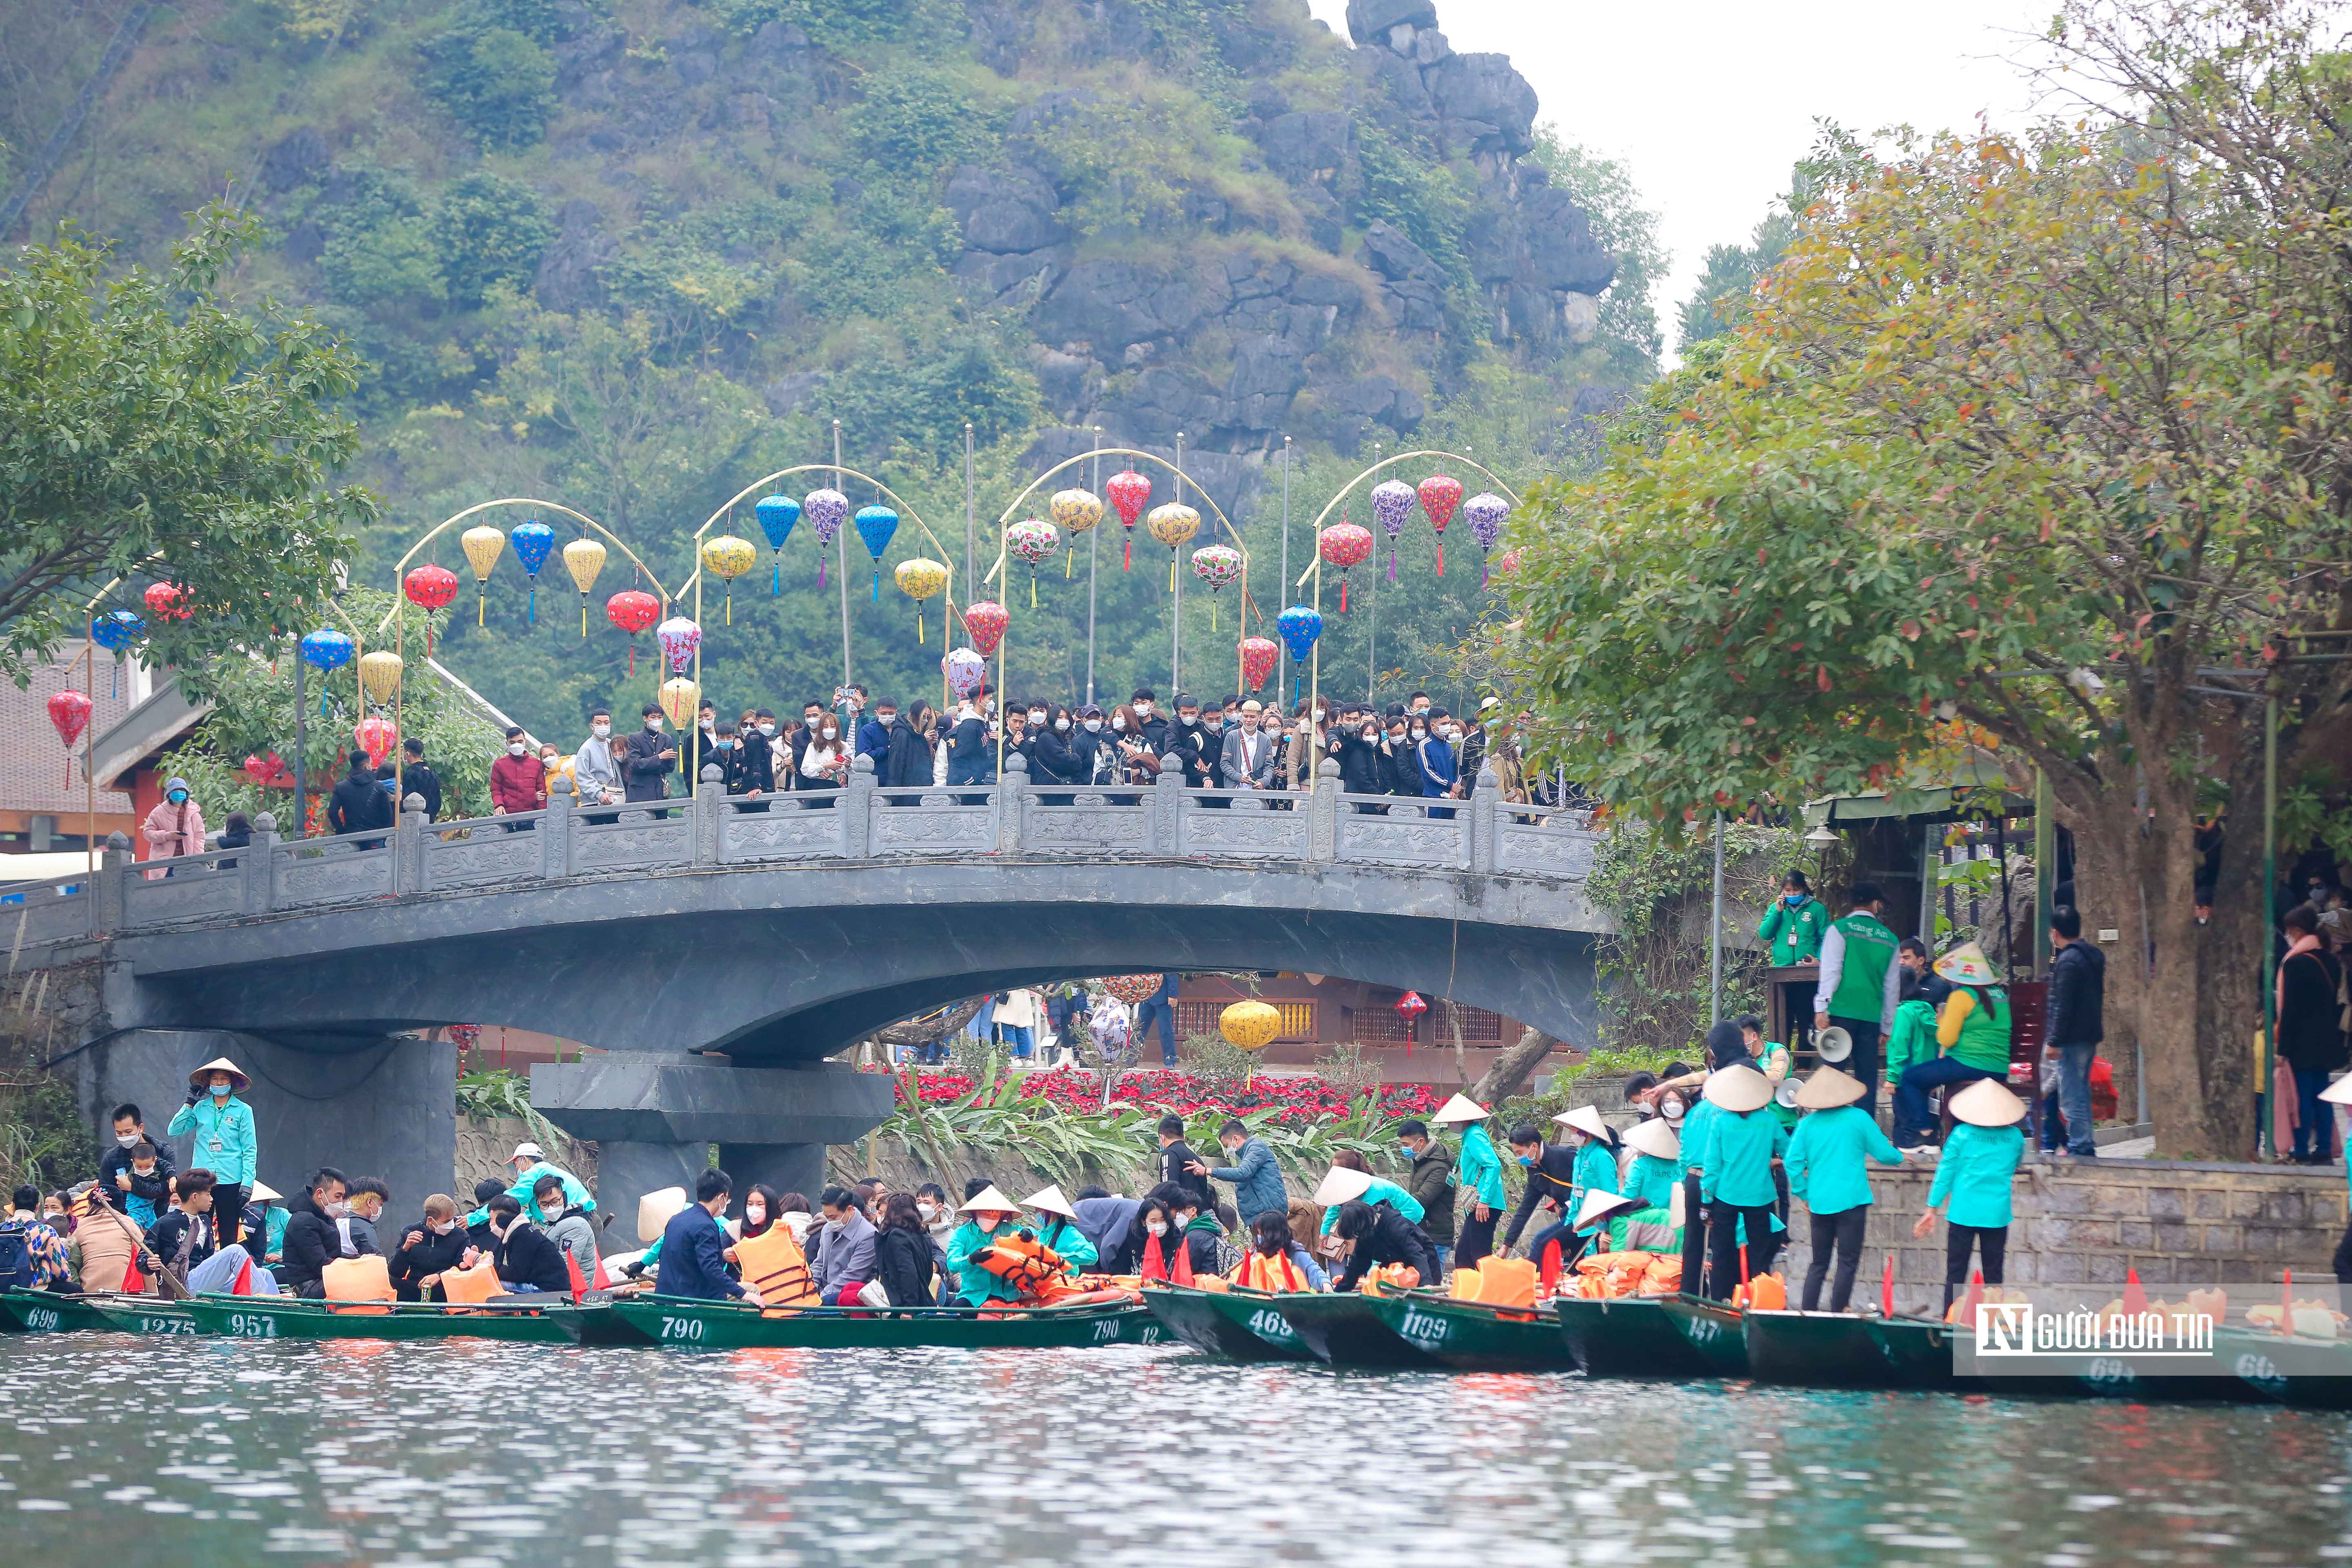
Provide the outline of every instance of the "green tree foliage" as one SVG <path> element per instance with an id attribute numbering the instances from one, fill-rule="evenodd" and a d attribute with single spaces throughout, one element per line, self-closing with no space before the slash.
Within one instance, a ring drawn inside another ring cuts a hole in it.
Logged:
<path id="1" fill-rule="evenodd" d="M 424 85 L 485 149 L 522 149 L 541 141 L 556 106 L 554 58 L 543 45 L 554 33 L 553 9 L 534 0 L 511 5 L 496 0 L 470 0 L 460 8 L 454 26 L 418 45 L 425 68 Z"/>
<path id="2" fill-rule="evenodd" d="M 2163 964 L 2110 963 L 2110 1037 L 2137 1025 L 2162 1148 L 2239 1158 L 2251 1147 L 2250 988 L 2266 900 L 2242 830 L 2233 836 L 2212 928 L 2192 922 L 2198 779 L 2219 773 L 2256 799 L 2260 704 L 2208 700 L 2210 685 L 2282 696 L 2287 763 L 2334 742 L 2347 721 L 2345 666 L 2280 666 L 2271 656 L 2297 629 L 2352 626 L 2342 498 L 2352 491 L 2351 254 L 2336 191 L 2351 159 L 2339 129 L 2352 80 L 2304 8 L 2074 3 L 2053 34 L 2072 78 L 2111 95 L 2105 121 L 2011 138 L 1918 139 L 1821 201 L 1709 377 L 1694 378 L 1656 447 L 1626 447 L 1592 485 L 1551 488 L 1515 602 L 1515 656 L 1544 702 L 1571 772 L 1609 798 L 1672 824 L 1721 804 L 1896 784 L 1952 715 L 2048 776 L 2076 838 L 2085 920 L 2151 941 Z"/>
<path id="3" fill-rule="evenodd" d="M 324 600 L 356 526 L 374 517 L 373 501 L 359 488 L 331 489 L 331 478 L 355 455 L 356 428 L 332 407 L 358 381 L 354 357 L 309 319 L 271 305 L 242 309 L 222 280 L 261 228 L 257 221 L 218 204 L 198 213 L 166 270 L 113 272 L 111 251 L 63 230 L 51 245 L 24 247 L 0 274 L 0 670 L 20 682 L 59 640 L 82 632 L 84 598 L 111 576 L 183 584 L 198 613 L 183 619 L 149 618 L 153 661 L 183 664 L 213 649 L 266 642 L 289 627 L 297 605 Z"/>
<path id="4" fill-rule="evenodd" d="M 494 283 L 526 286 L 554 231 L 535 192 L 523 183 L 479 170 L 458 180 L 439 201 L 431 222 L 431 239 L 446 298 L 462 308 L 478 307 Z"/>

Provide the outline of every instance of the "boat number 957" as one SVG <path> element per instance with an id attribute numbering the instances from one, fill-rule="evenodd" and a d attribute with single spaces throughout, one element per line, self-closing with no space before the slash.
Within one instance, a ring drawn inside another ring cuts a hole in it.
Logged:
<path id="1" fill-rule="evenodd" d="M 662 1339 L 666 1341 L 699 1341 L 704 1338 L 705 1323 L 700 1319 L 686 1319 L 666 1316 L 662 1320 Z"/>
<path id="2" fill-rule="evenodd" d="M 236 1312 L 228 1315 L 227 1323 L 232 1334 L 247 1337 L 267 1338 L 277 1337 L 277 1329 L 274 1318 L 265 1314 Z"/>
<path id="3" fill-rule="evenodd" d="M 1416 1307 L 1407 1310 L 1402 1321 L 1403 1337 L 1421 1342 L 1440 1343 L 1447 1338 L 1451 1324 L 1443 1319 L 1425 1312 Z"/>

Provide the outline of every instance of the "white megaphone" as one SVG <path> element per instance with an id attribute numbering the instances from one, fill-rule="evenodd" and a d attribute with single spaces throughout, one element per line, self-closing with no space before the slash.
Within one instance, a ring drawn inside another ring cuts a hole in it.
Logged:
<path id="1" fill-rule="evenodd" d="M 1799 1080 L 1791 1078 L 1783 1079 L 1776 1088 L 1773 1098 L 1781 1108 L 1795 1108 L 1801 1086 Z"/>
<path id="2" fill-rule="evenodd" d="M 1821 1062 L 1832 1065 L 1846 1062 L 1853 1055 L 1853 1044 L 1851 1035 L 1843 1027 L 1832 1026 L 1823 1029 L 1817 1035 L 1815 1042 L 1816 1053 Z"/>

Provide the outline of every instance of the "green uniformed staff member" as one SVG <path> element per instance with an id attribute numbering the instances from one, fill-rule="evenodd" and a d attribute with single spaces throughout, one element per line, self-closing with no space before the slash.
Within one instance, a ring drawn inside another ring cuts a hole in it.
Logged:
<path id="1" fill-rule="evenodd" d="M 1811 895 L 1808 879 L 1801 870 L 1791 868 L 1783 879 L 1780 895 L 1766 911 L 1758 929 L 1759 938 L 1766 943 L 1770 966 L 1785 967 L 1816 961 L 1820 956 L 1830 918 L 1826 906 Z M 1810 1043 L 1812 1007 L 1803 982 L 1783 983 L 1782 998 L 1793 1043 L 1801 1048 Z"/>
<path id="2" fill-rule="evenodd" d="M 1864 1092 L 1858 1080 L 1832 1067 L 1823 1067 L 1804 1082 L 1797 1096 L 1797 1107 L 1808 1112 L 1795 1130 L 1783 1161 L 1791 1194 L 1806 1204 L 1811 1215 L 1811 1257 L 1800 1301 L 1803 1311 L 1816 1310 L 1834 1252 L 1836 1270 L 1829 1305 L 1830 1311 L 1846 1310 L 1854 1284 L 1874 1194 L 1868 1180 L 1867 1159 L 1890 1166 L 1902 1164 L 1903 1156 L 1858 1103 Z"/>
<path id="3" fill-rule="evenodd" d="M 1997 1080 L 1983 1079 L 1970 1083 L 1950 1099 L 1949 1106 L 1957 1123 L 1940 1155 L 1925 1211 L 1914 1226 L 1914 1237 L 1927 1236 L 1941 1208 L 1948 1220 L 1947 1279 L 1942 1306 L 1947 1316 L 1967 1275 L 1971 1247 L 1979 1251 L 1986 1284 L 2002 1284 L 2006 1237 L 2011 1219 L 2011 1187 L 2024 1148 L 2024 1136 L 2019 1125 L 2028 1111 L 2023 1101 Z"/>
<path id="4" fill-rule="evenodd" d="M 1816 1027 L 1842 1026 L 1852 1038 L 1853 1051 L 1843 1068 L 1864 1086 L 1864 1108 L 1875 1115 L 1881 1044 L 1893 1025 L 1899 994 L 1898 939 L 1881 919 L 1885 905 L 1883 891 L 1875 883 L 1864 881 L 1853 885 L 1851 912 L 1831 925 L 1822 939 L 1813 1021 Z"/>

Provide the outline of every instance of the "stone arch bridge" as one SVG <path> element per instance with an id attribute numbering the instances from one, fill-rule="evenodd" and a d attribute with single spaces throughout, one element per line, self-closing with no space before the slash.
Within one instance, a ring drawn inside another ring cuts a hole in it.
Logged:
<path id="1" fill-rule="evenodd" d="M 1147 788 L 1081 792 L 1034 789 L 1013 756 L 1003 785 L 904 792 L 877 788 L 865 759 L 843 791 L 730 801 L 713 782 L 660 806 L 581 808 L 564 793 L 538 814 L 429 825 L 412 814 L 393 832 L 295 842 L 263 830 L 247 848 L 134 865 L 118 845 L 96 876 L 33 886 L 0 915 L 15 973 L 40 967 L 79 978 L 71 1042 L 57 1042 L 94 1118 L 116 1100 L 168 1100 L 197 1062 L 226 1053 L 254 1066 L 267 1181 L 289 1192 L 311 1163 L 387 1173 L 404 1207 L 446 1180 L 454 1158 L 453 1047 L 413 1035 L 451 1022 L 514 1024 L 583 1041 L 615 1054 L 533 1069 L 533 1103 L 574 1135 L 601 1141 L 601 1171 L 626 1195 L 690 1173 L 712 1142 L 739 1180 L 772 1180 L 814 1193 L 824 1144 L 855 1139 L 888 1113 L 889 1083 L 824 1058 L 881 1026 L 983 990 L 1134 971 L 1285 968 L 1409 986 L 1517 1017 L 1573 1044 L 1594 1034 L 1592 939 L 1611 924 L 1584 894 L 1596 837 L 1538 809 L 1502 803 L 1490 771 L 1468 803 L 1453 807 L 1341 795 L 1334 765 L 1306 797 L 1184 789 L 1172 770 Z"/>

